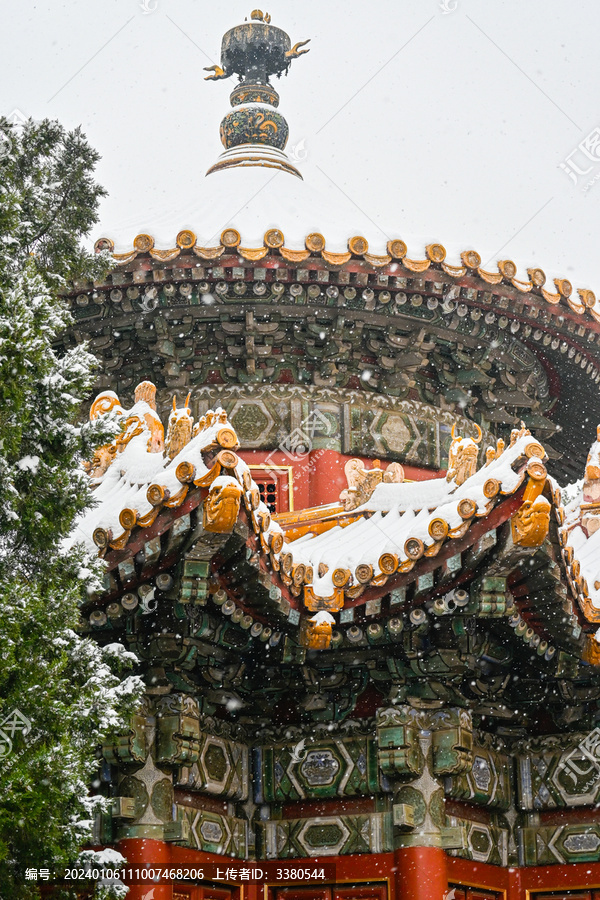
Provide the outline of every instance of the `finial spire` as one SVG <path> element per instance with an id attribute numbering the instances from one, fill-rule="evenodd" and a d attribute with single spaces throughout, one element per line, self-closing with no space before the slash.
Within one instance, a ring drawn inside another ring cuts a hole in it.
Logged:
<path id="1" fill-rule="evenodd" d="M 231 29 L 224 35 L 221 50 L 221 64 L 205 68 L 211 73 L 205 80 L 219 80 L 237 74 L 239 82 L 230 95 L 232 109 L 221 122 L 220 135 L 225 151 L 206 174 L 226 168 L 244 166 L 265 166 L 278 169 L 302 177 L 283 151 L 287 143 L 289 132 L 287 122 L 281 113 L 275 111 L 279 104 L 279 95 L 270 82 L 270 77 L 287 74 L 292 61 L 307 52 L 308 40 L 297 42 L 293 47 L 288 33 L 271 25 L 271 16 L 257 9 L 251 12 L 251 20 Z"/>

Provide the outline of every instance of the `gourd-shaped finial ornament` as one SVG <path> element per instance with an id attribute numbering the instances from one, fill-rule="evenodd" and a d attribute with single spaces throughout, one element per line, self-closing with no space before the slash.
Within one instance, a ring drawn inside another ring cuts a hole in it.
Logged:
<path id="1" fill-rule="evenodd" d="M 249 20 L 227 31 L 222 40 L 220 63 L 204 68 L 210 73 L 205 80 L 221 80 L 237 74 L 239 81 L 230 96 L 232 109 L 221 121 L 220 134 L 225 151 L 206 174 L 226 168 L 245 166 L 269 166 L 302 177 L 299 172 L 284 153 L 289 134 L 288 122 L 277 110 L 280 96 L 270 83 L 270 77 L 286 75 L 293 60 L 308 52 L 307 40 L 298 42 L 292 46 L 289 36 L 285 31 L 272 25 L 270 14 L 254 9 Z"/>

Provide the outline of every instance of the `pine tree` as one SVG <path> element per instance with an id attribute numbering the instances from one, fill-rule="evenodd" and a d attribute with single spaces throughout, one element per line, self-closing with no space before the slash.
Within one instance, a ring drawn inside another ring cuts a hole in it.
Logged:
<path id="1" fill-rule="evenodd" d="M 0 894 L 4 900 L 38 896 L 40 881 L 25 880 L 26 868 L 58 872 L 76 859 L 79 849 L 90 840 L 95 801 L 89 789 L 97 768 L 97 748 L 102 739 L 125 727 L 126 718 L 142 689 L 139 680 L 125 672 L 133 657 L 117 645 L 103 649 L 77 634 L 78 608 L 98 577 L 98 571 L 79 548 L 65 549 L 75 517 L 90 503 L 89 487 L 80 465 L 100 436 L 78 421 L 79 409 L 93 382 L 94 359 L 80 346 L 59 357 L 52 345 L 71 320 L 59 292 L 75 277 L 93 277 L 106 262 L 82 250 L 81 241 L 97 220 L 97 205 L 104 192 L 92 176 L 98 157 L 79 130 L 67 132 L 56 122 L 27 123 L 19 130 L 0 119 Z"/>

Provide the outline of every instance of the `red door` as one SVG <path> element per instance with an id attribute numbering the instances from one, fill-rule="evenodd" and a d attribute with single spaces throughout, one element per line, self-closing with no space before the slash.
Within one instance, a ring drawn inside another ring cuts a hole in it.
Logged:
<path id="1" fill-rule="evenodd" d="M 369 884 L 342 884 L 326 886 L 304 887 L 291 887 L 275 888 L 269 900 L 308 900 L 387 900 L 387 885 L 383 883 L 371 883 Z"/>
<path id="2" fill-rule="evenodd" d="M 491 890 L 477 888 L 465 887 L 450 885 L 447 900 L 502 900 L 502 894 Z"/>
<path id="3" fill-rule="evenodd" d="M 598 900 L 600 897 L 600 891 L 560 891 L 550 893 L 546 892 L 542 893 L 535 893 L 531 895 L 531 900 Z"/>
<path id="4" fill-rule="evenodd" d="M 235 897 L 239 896 L 239 889 L 233 889 L 205 886 L 182 885 L 173 887 L 173 900 L 235 900 Z"/>

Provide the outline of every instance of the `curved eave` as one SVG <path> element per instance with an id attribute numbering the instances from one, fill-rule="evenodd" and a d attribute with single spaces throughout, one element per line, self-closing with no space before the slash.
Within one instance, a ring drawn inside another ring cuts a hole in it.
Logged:
<path id="1" fill-rule="evenodd" d="M 498 538 L 522 505 L 525 487 L 522 480 L 514 492 L 491 504 L 485 515 L 473 518 L 461 532 L 450 536 L 436 548 L 435 554 L 424 555 L 407 571 L 399 571 L 383 579 L 375 577 L 361 587 L 360 595 L 352 597 L 352 590 L 347 592 L 343 604 L 347 623 L 357 621 L 365 625 L 381 622 L 385 625 L 390 616 L 405 614 L 411 609 L 421 609 L 428 600 L 471 582 L 488 569 L 480 563 L 498 548 Z M 86 609 L 99 608 L 174 566 L 195 530 L 208 491 L 204 488 L 194 488 L 176 509 L 163 509 L 149 527 L 136 526 L 125 546 L 119 550 L 109 550 L 105 558 L 106 570 L 105 589 L 102 595 L 93 599 Z M 239 521 L 231 533 L 220 535 L 214 545 L 215 558 L 218 562 L 221 548 L 232 538 L 243 548 L 245 543 L 255 556 L 255 578 L 265 586 L 272 585 L 278 595 L 261 610 L 247 604 L 244 597 L 230 588 L 226 579 L 220 587 L 246 615 L 287 633 L 295 639 L 306 617 L 313 614 L 305 608 L 302 581 L 295 585 L 293 568 L 289 577 L 282 578 L 281 568 L 269 546 L 269 537 L 247 503 L 241 508 Z M 539 640 L 548 637 L 544 608 L 535 605 L 535 621 L 531 620 L 531 601 L 525 597 L 526 616 Z M 372 606 L 388 595 L 405 595 L 411 594 L 410 601 L 388 611 Z M 159 538 L 161 545 L 161 553 L 152 561 L 140 564 L 144 550 Z M 569 652 L 576 652 L 579 641 L 570 638 L 565 628 L 564 637 L 569 645 Z M 222 568 L 219 564 L 213 570 L 213 580 L 220 585 Z M 594 638 L 585 634 L 580 652 L 586 655 L 586 647 Z M 575 622 L 578 606 L 571 603 L 571 617 Z M 516 570 L 525 574 L 521 564 L 516 563 Z M 462 560 L 460 570 L 455 567 L 456 559 Z"/>
<path id="2" fill-rule="evenodd" d="M 103 355 L 110 343 L 106 326 L 119 330 L 138 313 L 168 319 L 183 310 L 195 319 L 218 319 L 235 308 L 281 314 L 286 320 L 297 315 L 296 303 L 318 310 L 320 318 L 336 323 L 340 308 L 349 325 L 363 320 L 379 330 L 393 328 L 395 318 L 432 330 L 433 334 L 476 347 L 482 334 L 486 345 L 495 337 L 507 346 L 514 338 L 536 357 L 551 386 L 550 398 L 560 399 L 554 410 L 543 408 L 541 413 L 504 409 L 509 400 L 494 399 L 494 408 L 483 412 L 492 421 L 518 423 L 520 418 L 547 438 L 561 428 L 547 448 L 553 462 L 553 473 L 565 483 L 579 477 L 583 465 L 582 448 L 589 440 L 586 432 L 580 446 L 581 426 L 600 417 L 593 412 L 600 376 L 600 316 L 593 293 L 581 288 L 579 294 L 586 302 L 576 303 L 567 281 L 557 279 L 558 292 L 545 291 L 541 270 L 530 270 L 528 283 L 517 279 L 509 262 L 499 263 L 498 273 L 483 272 L 474 250 L 463 253 L 463 266 L 449 266 L 441 245 L 429 245 L 425 260 L 406 260 L 402 241 L 391 241 L 388 256 L 373 258 L 363 237 L 350 239 L 346 254 L 327 254 L 323 235 L 310 234 L 304 250 L 286 250 L 284 234 L 276 228 L 267 232 L 262 247 L 243 248 L 237 231 L 225 229 L 218 247 L 198 248 L 192 231 L 179 233 L 177 246 L 169 250 L 155 250 L 152 237 L 139 235 L 134 250 L 120 259 L 102 282 L 76 282 L 69 294 L 72 313 L 93 351 Z M 112 372 L 115 364 L 107 358 L 107 372 Z M 360 385 L 366 390 L 377 390 L 373 384 Z M 552 422 L 544 418 L 550 411 Z"/>
<path id="3" fill-rule="evenodd" d="M 459 263 L 451 264 L 446 261 L 446 251 L 442 244 L 429 244 L 425 250 L 425 259 L 408 259 L 406 243 L 400 239 L 388 240 L 386 255 L 372 255 L 366 238 L 357 235 L 348 239 L 347 252 L 329 252 L 326 248 L 326 239 L 321 233 L 311 233 L 306 237 L 304 249 L 286 248 L 284 233 L 278 229 L 270 229 L 265 233 L 262 247 L 244 247 L 239 231 L 229 228 L 222 232 L 219 244 L 211 247 L 198 246 L 194 232 L 185 229 L 177 235 L 175 248 L 156 249 L 154 237 L 142 233 L 134 239 L 131 251 L 114 253 L 114 244 L 110 238 L 101 238 L 96 242 L 95 250 L 110 252 L 117 266 L 125 266 L 140 257 L 161 263 L 171 262 L 188 253 L 205 261 L 223 260 L 231 253 L 237 254 L 239 263 L 262 261 L 268 255 L 294 264 L 320 259 L 330 267 L 338 268 L 359 260 L 381 275 L 400 275 L 406 277 L 421 275 L 430 281 L 433 273 L 443 274 L 462 287 L 472 286 L 489 292 L 491 287 L 509 288 L 508 296 L 532 295 L 541 299 L 551 315 L 557 307 L 560 314 L 568 310 L 596 323 L 600 323 L 600 307 L 592 290 L 584 287 L 575 289 L 568 279 L 554 278 L 554 290 L 546 290 L 546 275 L 541 268 L 527 268 L 526 277 L 517 278 L 517 266 L 510 260 L 499 260 L 495 272 L 484 269 L 481 264 L 481 256 L 474 250 L 463 251 Z"/>

